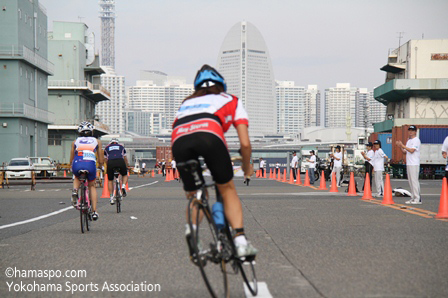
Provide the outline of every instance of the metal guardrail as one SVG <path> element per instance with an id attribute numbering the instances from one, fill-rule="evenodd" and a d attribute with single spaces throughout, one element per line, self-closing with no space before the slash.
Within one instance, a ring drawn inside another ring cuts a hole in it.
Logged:
<path id="1" fill-rule="evenodd" d="M 109 97 L 111 96 L 110 92 L 104 87 L 102 85 L 98 84 L 93 84 L 90 82 L 86 80 L 50 80 L 49 79 L 48 84 L 49 89 L 65 88 L 80 89 L 86 89 L 92 91 L 93 93 L 100 92 L 105 94 Z"/>
<path id="2" fill-rule="evenodd" d="M 5 103 L 0 103 L 0 117 L 23 117 L 50 123 L 54 123 L 54 113 L 38 108 L 29 105 L 24 103 L 7 103 L 3 102 Z"/>
<path id="3" fill-rule="evenodd" d="M 50 62 L 46 59 L 25 46 L 7 45 L 0 45 L 0 58 L 5 57 L 12 58 L 23 59 L 50 74 L 54 74 L 54 64 Z"/>

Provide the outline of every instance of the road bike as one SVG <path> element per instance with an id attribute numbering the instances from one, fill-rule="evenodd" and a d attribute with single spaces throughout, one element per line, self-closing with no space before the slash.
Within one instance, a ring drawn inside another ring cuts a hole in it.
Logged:
<path id="1" fill-rule="evenodd" d="M 80 211 L 80 216 L 81 232 L 83 233 L 90 230 L 89 223 L 92 219 L 91 203 L 89 198 L 88 183 L 87 176 L 90 172 L 86 170 L 79 170 L 80 175 L 79 178 L 80 183 L 80 187 L 78 193 L 78 203 L 76 208 Z"/>
<path id="2" fill-rule="evenodd" d="M 207 288 L 212 297 L 229 297 L 228 273 L 236 275 L 240 272 L 247 287 L 254 297 L 258 291 L 255 270 L 255 256 L 251 257 L 241 258 L 236 258 L 236 248 L 233 239 L 233 232 L 224 215 L 224 207 L 222 207 L 221 220 L 217 222 L 214 217 L 220 215 L 211 212 L 216 211 L 212 205 L 207 190 L 214 188 L 216 195 L 216 201 L 214 204 L 222 204 L 222 198 L 215 183 L 203 183 L 199 175 L 200 168 L 199 163 L 195 160 L 191 160 L 184 163 L 178 163 L 178 170 L 184 173 L 188 173 L 193 175 L 195 183 L 200 188 L 193 197 L 189 199 L 188 206 L 188 223 L 190 230 L 190 244 L 193 251 L 191 258 L 193 262 L 198 266 Z"/>
<path id="3" fill-rule="evenodd" d="M 119 213 L 121 212 L 121 208 L 122 194 L 120 186 L 120 181 L 119 177 L 120 173 L 119 174 L 120 169 L 119 168 L 115 168 L 113 169 L 114 173 L 114 187 L 113 191 L 116 207 L 117 213 Z"/>

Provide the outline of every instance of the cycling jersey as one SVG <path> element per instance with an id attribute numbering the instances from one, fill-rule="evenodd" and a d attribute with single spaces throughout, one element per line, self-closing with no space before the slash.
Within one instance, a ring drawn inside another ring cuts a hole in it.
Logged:
<path id="1" fill-rule="evenodd" d="M 87 179 L 90 181 L 95 180 L 96 176 L 96 155 L 95 153 L 98 149 L 98 140 L 93 137 L 79 137 L 75 140 L 74 147 L 74 152 L 75 154 L 72 166 L 72 170 L 75 176 L 79 177 L 78 171 L 83 170 L 88 170 L 89 172 Z"/>
<path id="2" fill-rule="evenodd" d="M 237 97 L 226 93 L 211 94 L 186 100 L 181 105 L 177 113 L 173 125 L 172 144 L 179 138 L 183 136 L 198 132 L 206 132 L 211 133 L 217 136 L 225 143 L 224 133 L 229 129 L 231 125 L 236 126 L 240 124 L 244 124 L 248 125 L 248 118 L 247 113 Z"/>
<path id="3" fill-rule="evenodd" d="M 74 145 L 74 149 L 75 155 L 74 160 L 79 161 L 92 161 L 96 163 L 96 157 L 95 153 L 98 149 L 98 141 L 96 138 L 92 137 L 78 137 L 75 142 Z"/>
<path id="4" fill-rule="evenodd" d="M 112 144 L 109 144 L 104 150 L 104 155 L 108 160 L 119 159 L 123 159 L 126 155 L 126 151 L 123 145 L 116 143 Z"/>

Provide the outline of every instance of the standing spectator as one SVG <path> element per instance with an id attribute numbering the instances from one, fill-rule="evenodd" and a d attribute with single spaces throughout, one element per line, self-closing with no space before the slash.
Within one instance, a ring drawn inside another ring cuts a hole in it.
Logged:
<path id="1" fill-rule="evenodd" d="M 410 125 L 408 129 L 409 138 L 405 146 L 401 141 L 396 141 L 396 145 L 401 148 L 402 152 L 406 155 L 406 164 L 407 172 L 410 188 L 411 196 L 411 200 L 407 201 L 406 204 L 421 204 L 420 187 L 419 181 L 420 163 L 420 149 L 421 143 L 420 139 L 416 136 L 417 132 L 416 126 Z"/>
<path id="2" fill-rule="evenodd" d="M 375 139 L 374 144 L 375 150 L 374 154 L 373 163 L 374 170 L 375 184 L 377 191 L 377 197 L 379 197 L 383 196 L 384 192 L 383 178 L 384 166 L 384 158 L 388 159 L 388 158 L 385 154 L 381 148 L 381 141 Z"/>
<path id="3" fill-rule="evenodd" d="M 373 166 L 373 156 L 374 158 L 373 144 L 370 142 L 366 144 L 367 149 L 367 153 L 366 154 L 363 150 L 361 153 L 365 160 L 365 176 L 366 178 L 366 174 L 368 173 L 369 175 L 370 183 L 370 187 L 372 190 L 372 184 L 373 176 L 372 178 Z M 365 178 L 364 181 L 363 187 L 363 191 L 364 191 L 365 183 Z"/>
<path id="4" fill-rule="evenodd" d="M 342 159 L 341 146 L 337 145 L 335 148 L 335 152 L 329 155 L 333 158 L 334 162 L 333 168 L 331 176 L 331 179 L 333 179 L 333 172 L 337 174 L 336 175 L 337 186 L 340 187 L 340 182 L 341 178 L 340 175 L 342 168 Z"/>
<path id="5" fill-rule="evenodd" d="M 163 159 L 162 158 L 161 167 L 162 171 L 162 175 L 165 176 L 166 174 L 165 170 L 166 166 L 165 160 Z"/>
<path id="6" fill-rule="evenodd" d="M 296 181 L 296 177 L 298 162 L 298 158 L 296 154 L 296 151 L 293 151 L 293 156 L 292 160 L 290 164 L 292 171 L 294 179 L 294 183 Z"/>
<path id="7" fill-rule="evenodd" d="M 266 166 L 266 162 L 267 161 L 263 160 L 263 158 L 260 158 L 260 162 L 259 165 L 261 172 L 261 176 L 264 177 L 265 170 Z"/>
<path id="8" fill-rule="evenodd" d="M 277 160 L 276 166 L 275 164 L 276 170 L 276 174 L 278 174 L 280 170 L 280 164 Z"/>
<path id="9" fill-rule="evenodd" d="M 313 185 L 315 181 L 315 176 L 316 160 L 315 152 L 316 151 L 312 150 L 310 152 L 311 155 L 309 159 L 308 160 L 310 164 L 309 165 L 309 169 L 310 171 L 309 176 L 310 180 L 310 184 Z M 325 179 L 323 176 L 322 179 Z"/>
<path id="10" fill-rule="evenodd" d="M 173 176 L 175 180 L 178 180 L 176 176 L 176 162 L 174 158 L 173 158 L 171 162 L 172 172 L 173 170 Z"/>
<path id="11" fill-rule="evenodd" d="M 144 161 L 142 164 L 142 171 L 143 177 L 145 177 L 146 169 L 146 164 Z"/>
<path id="12" fill-rule="evenodd" d="M 447 136 L 444 141 L 442 147 L 442 155 L 444 159 L 447 159 L 448 153 L 448 136 Z M 448 160 L 445 169 L 445 176 L 448 180 Z"/>

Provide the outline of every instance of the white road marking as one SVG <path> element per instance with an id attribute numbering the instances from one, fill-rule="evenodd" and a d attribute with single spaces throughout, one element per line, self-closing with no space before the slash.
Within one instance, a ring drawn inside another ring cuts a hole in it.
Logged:
<path id="1" fill-rule="evenodd" d="M 46 214 L 41 216 L 26 220 L 14 223 L 1 226 L 0 225 L 0 230 L 3 229 L 10 227 L 11 227 L 28 223 L 40 220 L 57 214 L 58 214 L 74 208 L 71 206 Z"/>
<path id="2" fill-rule="evenodd" d="M 273 297 L 269 291 L 266 283 L 264 282 L 257 282 L 258 290 L 257 298 L 271 298 Z M 244 282 L 244 288 L 246 297 L 255 297 L 250 292 L 246 284 Z M 251 283 L 252 285 L 252 282 Z"/>
<path id="3" fill-rule="evenodd" d="M 160 181 L 157 181 L 147 184 L 142 185 L 134 187 L 130 187 L 129 190 L 130 190 L 146 186 L 152 185 L 159 182 Z"/>

